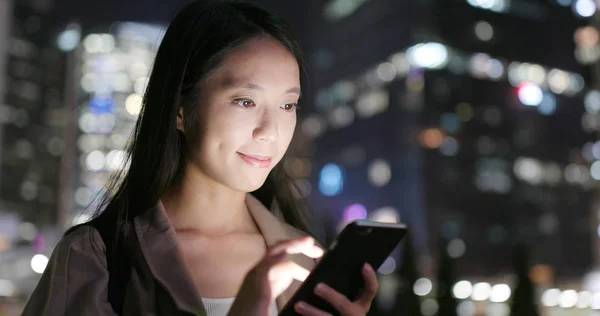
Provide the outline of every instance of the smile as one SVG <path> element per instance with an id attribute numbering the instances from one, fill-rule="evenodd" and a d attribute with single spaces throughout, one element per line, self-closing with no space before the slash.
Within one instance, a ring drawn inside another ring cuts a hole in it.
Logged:
<path id="1" fill-rule="evenodd" d="M 259 168 L 267 168 L 271 165 L 272 159 L 271 157 L 262 156 L 248 155 L 237 152 L 238 155 L 247 163 L 254 167 Z"/>

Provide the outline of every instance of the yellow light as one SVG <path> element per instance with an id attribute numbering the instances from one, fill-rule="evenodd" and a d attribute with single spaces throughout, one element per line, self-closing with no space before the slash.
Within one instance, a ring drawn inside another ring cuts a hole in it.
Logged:
<path id="1" fill-rule="evenodd" d="M 125 102 L 125 106 L 128 113 L 132 115 L 137 115 L 140 113 L 142 105 L 142 96 L 138 94 L 130 94 L 132 95 L 128 96 Z"/>

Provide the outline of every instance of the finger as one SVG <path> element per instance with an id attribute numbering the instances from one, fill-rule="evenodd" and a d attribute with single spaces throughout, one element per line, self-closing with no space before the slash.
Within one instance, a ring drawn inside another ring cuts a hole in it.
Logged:
<path id="1" fill-rule="evenodd" d="M 295 311 L 302 315 L 311 316 L 331 316 L 331 314 L 323 311 L 311 305 L 301 301 L 299 302 L 298 302 L 294 305 Z"/>
<path id="2" fill-rule="evenodd" d="M 283 251 L 284 251 L 290 254 L 296 254 L 301 253 L 306 255 L 312 258 L 319 258 L 324 254 L 324 250 L 319 247 L 315 245 L 315 242 L 313 238 L 309 236 L 303 236 L 303 237 L 287 240 L 281 242 L 273 246 L 268 250 L 267 255 L 274 255 Z"/>
<path id="3" fill-rule="evenodd" d="M 304 236 L 297 238 L 289 239 L 281 241 L 270 247 L 269 248 L 267 252 L 267 255 L 273 255 L 286 250 L 288 248 L 303 244 L 308 245 L 314 245 L 314 240 L 309 236 Z"/>
<path id="4" fill-rule="evenodd" d="M 268 256 L 263 259 L 263 263 L 266 268 L 269 268 L 283 261 L 287 258 L 287 253 L 285 252 L 281 252 L 270 256 Z"/>
<path id="5" fill-rule="evenodd" d="M 372 302 L 376 295 L 379 287 L 375 271 L 369 264 L 365 264 L 362 270 L 363 275 L 365 282 L 365 286 L 361 292 L 360 296 L 356 301 L 358 304 L 366 308 L 370 307 Z"/>
<path id="6" fill-rule="evenodd" d="M 286 260 L 276 264 L 270 269 L 269 274 L 269 279 L 276 280 L 284 276 L 290 277 L 299 281 L 302 282 L 307 278 L 310 273 L 309 270 L 297 264 L 290 260 Z"/>
<path id="7" fill-rule="evenodd" d="M 324 252 L 324 250 L 318 246 L 317 245 L 313 245 L 310 247 L 302 250 L 301 253 L 309 257 L 314 258 L 319 258 L 323 256 Z"/>
<path id="8" fill-rule="evenodd" d="M 290 260 L 286 260 L 278 263 L 270 268 L 267 272 L 265 281 L 268 281 L 271 287 L 271 297 L 273 298 L 277 297 L 292 285 L 293 280 L 297 280 L 303 282 L 308 276 L 310 272 L 306 269 Z"/>
<path id="9" fill-rule="evenodd" d="M 322 298 L 328 302 L 339 312 L 343 315 L 349 313 L 353 305 L 347 297 L 339 292 L 323 283 L 319 283 L 314 290 L 315 294 Z"/>

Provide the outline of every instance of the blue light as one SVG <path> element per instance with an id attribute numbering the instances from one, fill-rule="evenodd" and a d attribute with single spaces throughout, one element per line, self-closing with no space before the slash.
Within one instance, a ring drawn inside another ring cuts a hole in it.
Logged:
<path id="1" fill-rule="evenodd" d="M 445 113 L 441 116 L 441 120 L 440 124 L 443 129 L 450 133 L 455 133 L 459 131 L 460 127 L 460 120 L 459 116 L 453 113 Z"/>
<path id="2" fill-rule="evenodd" d="M 89 108 L 91 113 L 96 114 L 108 114 L 113 112 L 115 107 L 115 100 L 110 96 L 94 96 L 89 102 Z"/>
<path id="3" fill-rule="evenodd" d="M 73 28 L 71 29 L 67 29 L 60 33 L 57 39 L 57 44 L 60 50 L 64 52 L 69 52 L 76 48 L 79 44 L 81 36 L 81 32 L 79 28 Z"/>
<path id="4" fill-rule="evenodd" d="M 459 236 L 460 228 L 459 224 L 455 221 L 451 220 L 447 220 L 449 221 L 444 222 L 442 228 L 443 236 L 448 239 L 453 239 L 458 237 Z"/>
<path id="5" fill-rule="evenodd" d="M 337 195 L 342 191 L 344 179 L 344 173 L 341 167 L 335 164 L 327 164 L 321 169 L 319 183 L 319 189 L 322 194 L 326 196 L 333 196 Z"/>
<path id="6" fill-rule="evenodd" d="M 538 105 L 538 110 L 541 114 L 546 115 L 550 115 L 554 113 L 556 109 L 556 98 L 554 94 L 547 92 L 543 94 L 542 102 Z"/>

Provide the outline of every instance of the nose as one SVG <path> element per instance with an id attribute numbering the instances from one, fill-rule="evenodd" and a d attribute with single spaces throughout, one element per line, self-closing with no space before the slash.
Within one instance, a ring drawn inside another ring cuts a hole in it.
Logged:
<path id="1" fill-rule="evenodd" d="M 272 113 L 268 110 L 264 110 L 259 121 L 259 122 L 253 132 L 253 137 L 256 141 L 265 142 L 272 142 L 278 139 L 278 125 L 276 119 L 276 114 Z"/>

